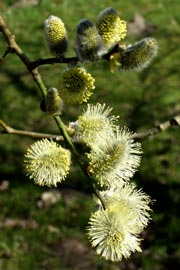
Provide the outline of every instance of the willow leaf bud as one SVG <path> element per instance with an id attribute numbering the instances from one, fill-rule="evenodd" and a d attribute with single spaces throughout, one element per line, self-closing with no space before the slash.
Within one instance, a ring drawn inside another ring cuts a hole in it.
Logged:
<path id="1" fill-rule="evenodd" d="M 87 101 L 92 94 L 95 87 L 94 84 L 95 80 L 91 75 L 90 73 L 87 73 L 85 69 L 80 67 L 71 67 L 73 68 L 68 68 L 63 74 L 61 83 L 61 87 L 59 89 L 59 93 L 65 103 L 70 104 L 80 104 Z"/>
<path id="2" fill-rule="evenodd" d="M 125 49 L 119 55 L 119 63 L 121 64 L 120 67 L 127 70 L 140 70 L 148 66 L 151 61 L 156 55 L 158 50 L 158 46 L 157 41 L 153 38 L 144 38 L 144 39 L 138 42 L 131 46 L 129 46 Z"/>
<path id="3" fill-rule="evenodd" d="M 70 151 L 61 147 L 61 146 L 54 142 L 46 139 L 43 139 L 36 142 L 29 147 L 25 156 L 25 168 L 28 175 L 30 179 L 34 179 L 35 183 L 41 186 L 47 185 L 48 186 L 57 186 L 57 184 L 63 181 L 66 177 L 69 172 L 70 168 L 71 159 L 71 155 Z"/>
<path id="4" fill-rule="evenodd" d="M 46 39 L 50 50 L 52 54 L 53 55 L 54 55 L 58 58 L 63 57 L 64 55 L 67 50 L 68 46 L 67 33 L 64 24 L 61 19 L 53 15 L 51 15 L 45 20 L 44 25 Z"/>
<path id="5" fill-rule="evenodd" d="M 100 36 L 96 27 L 93 22 L 87 19 L 82 19 L 77 26 L 75 49 L 77 56 L 80 60 L 80 61 L 85 62 L 97 61 L 105 51 L 103 47 L 103 44 L 101 36 Z"/>
<path id="6" fill-rule="evenodd" d="M 61 114 L 63 103 L 63 101 L 59 95 L 58 90 L 56 88 L 50 87 L 52 88 L 49 88 L 45 97 L 45 103 L 46 111 L 50 114 L 54 115 L 58 115 Z"/>
<path id="7" fill-rule="evenodd" d="M 103 40 L 103 42 L 107 50 L 109 50 L 114 46 L 121 40 L 125 38 L 127 31 L 127 26 L 125 21 L 120 19 L 115 9 L 111 7 L 109 7 L 105 9 L 99 14 L 96 25 L 99 33 L 101 36 Z"/>

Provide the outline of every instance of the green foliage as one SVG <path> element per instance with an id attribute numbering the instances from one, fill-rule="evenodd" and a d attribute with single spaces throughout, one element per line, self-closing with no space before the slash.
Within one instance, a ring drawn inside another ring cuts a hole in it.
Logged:
<path id="1" fill-rule="evenodd" d="M 0 219 L 4 220 L 8 217 L 15 219 L 24 219 L 33 218 L 40 226 L 33 230 L 21 227 L 4 228 L 0 236 L 0 269 L 18 269 L 25 270 L 45 268 L 50 269 L 112 269 L 137 269 L 141 268 L 146 270 L 157 269 L 179 269 L 180 263 L 178 259 L 180 251 L 177 239 L 179 233 L 179 220 L 177 219 L 180 201 L 178 192 L 180 175 L 179 142 L 179 128 L 143 140 L 143 155 L 141 167 L 136 176 L 137 183 L 156 200 L 153 205 L 153 220 L 145 234 L 143 253 L 130 259 L 133 267 L 128 260 L 117 266 L 102 262 L 94 256 L 84 258 L 90 261 L 89 265 L 84 267 L 81 263 L 73 265 L 64 256 L 62 249 L 64 239 L 68 239 L 75 235 L 77 243 L 82 242 L 87 247 L 86 241 L 81 234 L 87 222 L 92 206 L 88 195 L 78 193 L 78 199 L 71 199 L 67 203 L 62 200 L 49 208 L 38 209 L 37 204 L 43 190 L 31 185 L 22 173 L 22 162 L 25 149 L 32 143 L 31 139 L 8 135 L 1 135 L 0 140 L 0 180 L 6 179 L 10 181 L 10 190 L 2 192 L 0 204 L 1 210 Z M 106 62 L 88 65 L 87 69 L 96 79 L 96 92 L 89 102 L 105 102 L 114 108 L 114 114 L 120 114 L 120 125 L 126 125 L 133 131 L 145 130 L 152 127 L 154 123 L 159 123 L 168 119 L 174 115 L 180 113 L 179 96 L 179 76 L 180 70 L 179 61 L 180 57 L 179 42 L 180 27 L 179 10 L 179 0 L 171 1 L 158 0 L 140 1 L 114 1 L 110 2 L 124 20 L 130 20 L 137 11 L 151 24 L 156 26 L 154 32 L 148 26 L 145 33 L 139 33 L 138 38 L 152 36 L 157 39 L 160 49 L 157 57 L 147 69 L 139 73 L 121 71 L 111 74 Z M 97 4 L 96 0 L 86 1 L 79 0 L 71 1 L 52 1 L 40 0 L 37 6 L 30 5 L 17 7 L 13 6 L 17 1 L 6 1 L 2 4 L 2 14 L 12 32 L 16 35 L 16 39 L 27 55 L 33 60 L 50 56 L 48 49 L 45 44 L 43 28 L 43 21 L 52 14 L 61 18 L 68 29 L 70 44 L 69 57 L 73 54 L 75 26 L 84 17 L 94 21 L 98 13 L 109 5 L 109 1 L 101 1 Z M 30 76 L 20 61 L 13 55 L 9 55 L 1 67 L 0 88 L 0 117 L 13 127 L 42 132 L 58 133 L 55 123 L 38 109 L 41 98 Z M 57 87 L 63 70 L 63 65 L 41 67 L 40 71 L 47 87 Z M 74 168 L 73 175 L 65 187 L 88 191 L 88 185 L 80 186 L 80 182 L 78 169 Z M 74 120 L 83 107 L 77 108 L 71 105 L 67 111 L 65 106 L 64 118 L 70 118 Z M 0 35 L 0 53 L 3 54 L 6 48 L 2 35 Z M 48 230 L 49 224 L 60 229 L 57 235 Z M 137 36 L 130 35 L 125 39 L 132 43 L 137 40 Z"/>

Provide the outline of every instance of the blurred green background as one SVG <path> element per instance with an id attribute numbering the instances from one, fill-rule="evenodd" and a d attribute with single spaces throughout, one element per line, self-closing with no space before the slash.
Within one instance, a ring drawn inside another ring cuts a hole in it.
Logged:
<path id="1" fill-rule="evenodd" d="M 37 270 L 41 269 L 66 270 L 124 270 L 180 270 L 180 221 L 179 217 L 180 201 L 180 129 L 176 127 L 165 132 L 142 140 L 143 154 L 141 166 L 134 178 L 138 186 L 150 195 L 154 201 L 153 206 L 152 221 L 143 234 L 142 253 L 133 254 L 130 259 L 117 263 L 106 262 L 95 255 L 88 242 L 85 231 L 89 216 L 93 210 L 93 206 L 90 187 L 77 167 L 73 167 L 70 175 L 65 183 L 56 190 L 35 186 L 25 175 L 23 167 L 23 157 L 28 146 L 35 141 L 29 138 L 12 135 L 0 134 L 0 270 Z M 23 0 L 19 1 L 8 0 L 0 2 L 0 12 L 12 33 L 16 34 L 16 40 L 23 50 L 31 60 L 50 57 L 44 37 L 43 22 L 51 14 L 61 17 L 67 28 L 69 37 L 70 47 L 67 56 L 74 56 L 73 48 L 76 25 L 83 18 L 88 18 L 95 21 L 100 11 L 109 6 L 115 7 L 121 18 L 128 21 L 129 30 L 125 41 L 128 45 L 145 37 L 151 36 L 157 39 L 159 46 L 158 56 L 153 60 L 149 67 L 141 72 L 131 72 L 119 71 L 114 74 L 110 73 L 108 64 L 104 61 L 86 66 L 87 70 L 96 78 L 96 90 L 94 96 L 90 99 L 91 103 L 106 103 L 114 108 L 113 113 L 120 116 L 119 124 L 128 126 L 131 130 L 136 132 L 149 129 L 154 125 L 163 122 L 180 113 L 180 97 L 179 93 L 180 81 L 180 51 L 179 47 L 180 39 L 180 19 L 179 15 L 180 5 L 179 0 L 140 0 L 112 1 L 52 0 Z M 59 133 L 53 120 L 39 109 L 41 98 L 40 94 L 31 76 L 16 55 L 8 55 L 5 60 L 0 66 L 0 118 L 13 128 L 42 132 Z M 41 66 L 39 70 L 47 87 L 57 87 L 65 65 Z M 66 123 L 73 121 L 82 110 L 84 106 L 65 106 L 63 118 Z M 7 45 L 0 32 L 0 58 L 4 54 Z"/>

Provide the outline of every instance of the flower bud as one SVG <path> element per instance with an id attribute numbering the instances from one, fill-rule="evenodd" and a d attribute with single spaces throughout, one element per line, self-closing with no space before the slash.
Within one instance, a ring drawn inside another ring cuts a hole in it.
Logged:
<path id="1" fill-rule="evenodd" d="M 44 25 L 45 33 L 48 45 L 50 50 L 52 54 L 59 58 L 64 56 L 65 52 L 66 52 L 68 47 L 67 34 L 64 24 L 61 19 L 53 15 L 51 15 L 45 20 Z"/>
<path id="2" fill-rule="evenodd" d="M 101 37 L 98 32 L 96 27 L 91 21 L 87 19 L 82 19 L 79 23 L 77 27 L 76 39 L 75 50 L 80 61 L 86 61 L 84 62 L 94 61 L 98 60 L 103 53 L 104 52 L 105 52 L 103 48 L 103 43 Z"/>
<path id="3" fill-rule="evenodd" d="M 126 36 L 127 28 L 126 23 L 125 21 L 120 19 L 115 9 L 108 7 L 100 13 L 96 24 L 98 31 L 102 38 L 105 46 L 107 50 L 111 49 L 114 46 L 121 40 Z"/>
<path id="4" fill-rule="evenodd" d="M 158 46 L 157 41 L 153 38 L 146 38 L 138 42 L 131 46 L 128 46 L 124 51 L 120 52 L 118 62 L 120 63 L 120 67 L 127 70 L 140 70 L 148 66 L 151 61 L 156 55 L 158 50 Z"/>
<path id="5" fill-rule="evenodd" d="M 63 101 L 59 95 L 58 90 L 56 88 L 50 87 L 52 88 L 48 89 L 45 99 L 45 103 L 46 111 L 51 114 L 54 115 L 56 115 L 61 114 L 63 103 Z"/>

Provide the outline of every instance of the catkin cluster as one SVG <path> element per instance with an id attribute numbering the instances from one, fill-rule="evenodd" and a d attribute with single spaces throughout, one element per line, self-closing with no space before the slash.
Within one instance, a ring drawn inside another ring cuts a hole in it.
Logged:
<path id="1" fill-rule="evenodd" d="M 87 171 L 94 181 L 99 190 L 98 192 L 99 196 L 96 199 L 96 206 L 99 209 L 92 213 L 87 230 L 88 237 L 92 245 L 96 250 L 97 253 L 105 259 L 113 261 L 120 261 L 123 257 L 128 258 L 132 252 L 141 251 L 140 245 L 141 239 L 140 235 L 150 220 L 150 197 L 141 190 L 138 190 L 131 179 L 139 166 L 142 152 L 140 143 L 135 142 L 133 138 L 133 133 L 129 131 L 126 127 L 120 128 L 117 123 L 118 117 L 111 115 L 112 108 L 108 107 L 104 104 L 95 104 L 97 105 L 88 104 L 87 109 L 78 118 L 76 122 L 70 123 L 70 127 L 75 130 L 74 134 L 72 138 L 75 143 L 84 144 L 89 150 L 85 153 L 88 159 Z"/>
<path id="2" fill-rule="evenodd" d="M 68 128 L 71 132 L 68 139 L 64 137 L 66 142 L 71 141 L 70 147 L 65 148 L 51 140 L 43 139 L 30 146 L 25 156 L 25 166 L 28 176 L 40 185 L 55 186 L 65 180 L 70 170 L 72 149 L 78 162 L 90 179 L 96 195 L 95 203 L 98 209 L 91 214 L 87 230 L 88 237 L 97 254 L 107 260 L 120 261 L 123 257 L 128 258 L 132 252 L 141 251 L 141 233 L 148 224 L 150 217 L 150 197 L 141 190 L 137 189 L 136 185 L 131 180 L 140 165 L 142 151 L 140 143 L 133 141 L 134 134 L 126 127 L 119 127 L 117 116 L 111 115 L 112 108 L 103 104 L 88 104 L 86 108 L 76 121 L 70 123 Z M 85 70 L 82 64 L 97 61 L 101 59 L 108 59 L 112 71 L 121 68 L 127 70 L 138 70 L 147 66 L 152 58 L 156 55 L 158 46 L 156 40 L 152 38 L 146 38 L 132 45 L 121 44 L 121 40 L 125 38 L 127 30 L 126 22 L 120 18 L 115 10 L 110 7 L 102 11 L 94 23 L 87 19 L 81 20 L 77 25 L 74 49 L 76 54 L 76 61 L 71 61 L 61 76 L 59 88 L 49 87 L 40 108 L 55 116 L 62 114 L 63 103 L 70 104 L 80 104 L 87 101 L 94 91 L 95 87 L 95 80 L 92 75 Z M 50 15 L 44 24 L 46 37 L 50 51 L 55 57 L 63 62 L 68 46 L 67 32 L 64 24 L 60 18 Z"/>
<path id="3" fill-rule="evenodd" d="M 158 47 L 155 38 L 146 38 L 132 45 L 125 45 L 122 41 L 126 37 L 127 31 L 127 23 L 119 17 L 117 12 L 113 7 L 109 7 L 100 12 L 95 23 L 86 18 L 82 19 L 77 25 L 76 29 L 74 45 L 74 49 L 77 59 L 77 61 L 70 63 L 66 68 L 61 77 L 57 91 L 52 92 L 52 89 L 45 99 L 44 106 L 46 111 L 53 115 L 61 114 L 62 103 L 71 104 L 80 104 L 87 101 L 94 92 L 95 86 L 94 87 L 95 79 L 85 69 L 81 64 L 98 61 L 102 59 L 105 59 L 109 61 L 111 70 L 113 73 L 116 69 L 135 70 L 140 70 L 148 65 L 153 57 L 156 55 Z M 65 25 L 59 17 L 52 15 L 45 20 L 44 25 L 46 39 L 50 51 L 57 59 L 61 59 L 62 63 L 68 48 L 68 40 L 67 31 Z M 53 101 L 55 105 L 53 110 Z"/>
<path id="4" fill-rule="evenodd" d="M 140 143 L 135 142 L 133 138 L 133 133 L 129 131 L 127 127 L 121 128 L 118 125 L 118 117 L 111 115 L 112 108 L 108 107 L 104 104 L 88 104 L 86 110 L 80 115 L 76 121 L 69 124 L 69 128 L 73 131 L 72 136 L 72 140 L 82 160 L 83 154 L 86 161 L 86 172 L 92 180 L 92 185 L 95 185 L 99 195 L 95 202 L 98 209 L 91 215 L 87 229 L 88 238 L 98 254 L 107 260 L 116 261 L 120 261 L 123 257 L 128 258 L 132 252 L 141 251 L 140 244 L 141 239 L 140 235 L 150 220 L 150 197 L 140 190 L 139 191 L 131 180 L 139 166 L 142 152 Z M 43 139 L 30 146 L 25 157 L 25 164 L 27 175 L 39 185 L 56 186 L 66 178 L 70 170 L 71 162 L 71 152 L 51 140 Z"/>

